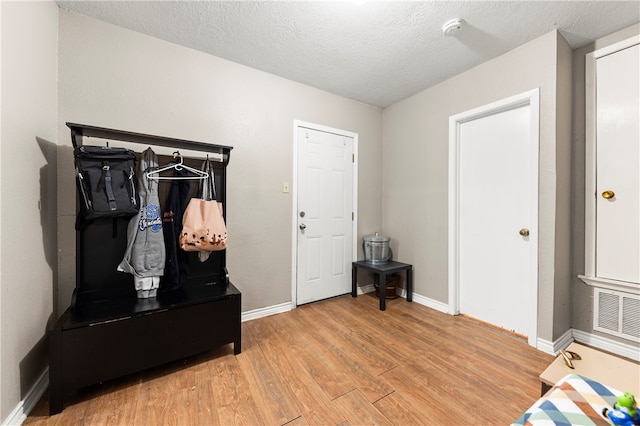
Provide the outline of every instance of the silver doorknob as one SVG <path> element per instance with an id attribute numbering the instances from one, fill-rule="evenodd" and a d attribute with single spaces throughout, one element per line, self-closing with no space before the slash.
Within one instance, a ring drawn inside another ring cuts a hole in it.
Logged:
<path id="1" fill-rule="evenodd" d="M 299 228 L 302 230 L 306 229 L 306 225 L 303 223 L 299 225 Z"/>
<path id="2" fill-rule="evenodd" d="M 522 236 L 529 236 L 529 232 L 530 233 L 528 229 L 524 228 L 520 230 L 519 233 Z"/>

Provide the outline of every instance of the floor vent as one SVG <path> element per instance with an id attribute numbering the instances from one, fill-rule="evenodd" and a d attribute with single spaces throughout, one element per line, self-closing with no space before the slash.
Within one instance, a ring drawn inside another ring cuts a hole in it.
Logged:
<path id="1" fill-rule="evenodd" d="M 617 291 L 594 288 L 594 330 L 610 334 L 635 341 L 640 342 L 640 296 L 632 294 Z"/>

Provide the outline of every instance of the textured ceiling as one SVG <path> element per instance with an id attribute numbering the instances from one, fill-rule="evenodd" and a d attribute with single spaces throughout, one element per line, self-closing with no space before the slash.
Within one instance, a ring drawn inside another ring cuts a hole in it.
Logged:
<path id="1" fill-rule="evenodd" d="M 61 7 L 129 29 L 182 45 L 369 104 L 385 107 L 558 28 L 573 49 L 640 21 L 640 1 L 609 1 L 370 1 L 360 5 L 350 1 L 276 1 L 57 1 Z M 442 36 L 442 24 L 453 18 L 463 18 L 466 24 L 455 36 Z"/>

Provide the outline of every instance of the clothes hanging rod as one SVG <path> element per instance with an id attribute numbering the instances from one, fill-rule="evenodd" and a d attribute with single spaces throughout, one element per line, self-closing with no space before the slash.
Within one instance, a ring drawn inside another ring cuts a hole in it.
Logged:
<path id="1" fill-rule="evenodd" d="M 216 153 L 222 156 L 223 163 L 228 164 L 231 151 L 234 147 L 187 140 L 146 134 L 94 126 L 67 122 L 66 124 L 71 130 L 72 145 L 76 147 L 83 145 L 83 137 L 91 137 L 109 140 L 110 139 L 147 145 L 152 145 L 179 148 L 195 151 Z"/>

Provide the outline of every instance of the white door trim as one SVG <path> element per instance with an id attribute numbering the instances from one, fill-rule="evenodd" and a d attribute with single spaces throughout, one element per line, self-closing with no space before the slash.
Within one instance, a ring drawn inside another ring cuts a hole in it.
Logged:
<path id="1" fill-rule="evenodd" d="M 291 279 L 292 284 L 291 293 L 292 300 L 291 305 L 293 310 L 297 305 L 297 257 L 298 245 L 297 241 L 298 231 L 297 207 L 298 199 L 298 128 L 306 128 L 353 138 L 353 152 L 354 156 L 353 167 L 353 180 L 352 184 L 353 188 L 353 208 L 352 235 L 353 244 L 352 249 L 352 260 L 357 259 L 357 221 L 358 217 L 357 206 L 358 170 L 358 134 L 353 132 L 338 129 L 299 120 L 294 120 L 293 129 L 293 167 L 292 198 L 291 243 L 292 248 L 291 257 L 292 258 Z"/>
<path id="2" fill-rule="evenodd" d="M 538 277 L 538 200 L 539 124 L 539 88 L 532 90 L 449 117 L 449 187 L 448 240 L 449 244 L 448 255 L 448 271 L 449 293 L 448 313 L 455 315 L 460 314 L 459 285 L 459 190 L 460 164 L 459 151 L 460 137 L 459 132 L 461 124 L 473 120 L 498 113 L 518 107 L 529 105 L 531 114 L 531 146 L 530 165 L 536 176 L 531 182 L 531 223 L 529 228 L 531 232 L 530 242 L 531 246 L 531 270 L 529 286 L 529 299 L 532 303 L 527 307 L 529 322 L 528 344 L 535 347 L 537 340 Z"/>
<path id="3" fill-rule="evenodd" d="M 596 277 L 596 199 L 594 195 L 596 191 L 596 116 L 596 65 L 597 59 L 633 46 L 640 43 L 640 34 L 587 54 L 585 60 L 585 272 L 584 276 L 579 276 L 584 282 L 590 285 L 594 285 L 610 283 L 614 280 L 606 280 Z M 616 284 L 616 289 L 627 291 L 635 286 L 629 286 L 619 280 Z"/>

